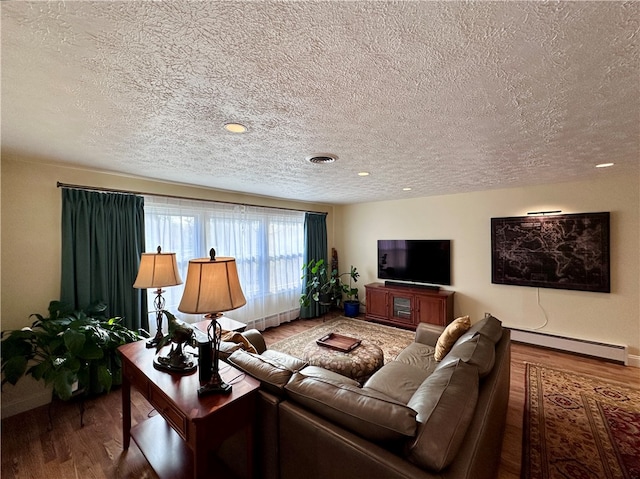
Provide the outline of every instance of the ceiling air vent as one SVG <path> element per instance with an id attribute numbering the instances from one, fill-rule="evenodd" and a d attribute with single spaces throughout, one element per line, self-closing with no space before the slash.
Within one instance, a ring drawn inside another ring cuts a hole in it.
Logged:
<path id="1" fill-rule="evenodd" d="M 307 157 L 307 160 L 312 163 L 317 164 L 326 164 L 335 162 L 337 158 L 337 156 L 329 154 L 318 154 L 320 155 L 315 155 Z"/>

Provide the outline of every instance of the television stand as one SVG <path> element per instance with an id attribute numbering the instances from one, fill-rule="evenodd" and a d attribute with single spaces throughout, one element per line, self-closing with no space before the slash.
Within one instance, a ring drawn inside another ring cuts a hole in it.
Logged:
<path id="1" fill-rule="evenodd" d="M 385 287 L 401 287 L 419 289 L 423 289 L 435 291 L 439 291 L 440 287 L 435 285 L 423 284 L 406 283 L 394 281 L 385 281 Z"/>
<path id="2" fill-rule="evenodd" d="M 416 285 L 403 283 L 390 285 L 388 281 L 384 283 L 373 283 L 365 285 L 366 295 L 366 315 L 364 319 L 398 327 L 410 328 L 415 330 L 420 323 L 427 323 L 445 326 L 453 320 L 453 302 L 454 292 L 440 289 L 434 290 L 429 287 L 421 287 L 429 285 Z"/>

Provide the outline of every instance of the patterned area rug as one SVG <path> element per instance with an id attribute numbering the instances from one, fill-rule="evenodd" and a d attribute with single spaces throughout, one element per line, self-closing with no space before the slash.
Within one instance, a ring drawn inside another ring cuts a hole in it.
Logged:
<path id="1" fill-rule="evenodd" d="M 269 348 L 289 354 L 296 357 L 302 357 L 302 352 L 307 344 L 318 339 L 331 332 L 364 340 L 374 343 L 383 350 L 385 363 L 392 360 L 408 345 L 415 340 L 415 332 L 344 317 L 338 317 L 308 330 L 273 344 Z"/>
<path id="2" fill-rule="evenodd" d="M 640 479 L 640 389 L 621 384 L 528 363 L 526 367 L 526 391 L 523 436 L 522 479 Z"/>

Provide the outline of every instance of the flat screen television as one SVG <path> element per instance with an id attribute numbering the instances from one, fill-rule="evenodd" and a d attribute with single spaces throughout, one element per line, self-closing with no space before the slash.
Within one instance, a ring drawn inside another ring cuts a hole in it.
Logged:
<path id="1" fill-rule="evenodd" d="M 451 285 L 451 240 L 378 240 L 378 278 L 393 281 L 401 281 L 441 285 Z"/>

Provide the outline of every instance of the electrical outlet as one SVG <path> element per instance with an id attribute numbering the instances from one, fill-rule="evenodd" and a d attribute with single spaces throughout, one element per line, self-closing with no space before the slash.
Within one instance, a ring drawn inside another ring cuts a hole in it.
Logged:
<path id="1" fill-rule="evenodd" d="M 487 317 L 491 316 L 491 313 L 487 312 L 484 312 L 484 318 L 489 318 Z"/>

